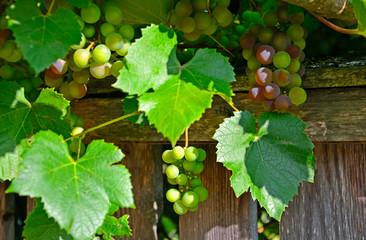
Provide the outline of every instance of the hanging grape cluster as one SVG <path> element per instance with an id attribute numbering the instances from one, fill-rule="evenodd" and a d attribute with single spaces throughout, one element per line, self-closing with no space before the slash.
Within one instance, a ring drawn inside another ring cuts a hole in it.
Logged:
<path id="1" fill-rule="evenodd" d="M 134 28 L 128 24 L 123 24 L 123 14 L 119 6 L 114 1 L 106 1 L 100 9 L 98 5 L 91 3 L 87 9 L 81 9 L 78 21 L 82 30 L 82 37 L 79 45 L 74 45 L 65 59 L 59 59 L 54 63 L 45 72 L 44 80 L 47 86 L 58 88 L 65 98 L 70 100 L 74 98 L 78 99 L 84 97 L 87 92 L 87 84 L 91 76 L 97 79 L 102 79 L 111 75 L 117 77 L 123 66 L 122 58 L 127 55 L 131 40 L 134 38 L 135 32 Z"/>
<path id="2" fill-rule="evenodd" d="M 225 27 L 230 25 L 233 20 L 233 16 L 228 7 L 230 4 L 230 0 L 217 0 L 209 1 L 209 7 L 207 4 L 208 0 L 181 0 L 176 3 L 175 8 L 171 11 L 170 16 L 170 24 L 176 27 L 184 33 L 184 38 L 189 41 L 195 41 L 199 39 L 201 35 L 210 35 L 214 34 L 219 27 Z"/>
<path id="3" fill-rule="evenodd" d="M 180 215 L 187 213 L 187 211 L 196 211 L 198 208 L 198 203 L 206 200 L 208 196 L 208 192 L 206 188 L 203 187 L 201 179 L 197 176 L 203 171 L 204 167 L 203 162 L 206 157 L 206 152 L 202 149 L 198 149 L 192 146 L 185 149 L 179 146 L 175 146 L 172 150 L 166 150 L 162 155 L 163 162 L 170 164 L 166 169 L 166 173 L 168 182 L 173 185 L 178 185 L 180 189 L 173 188 L 169 189 L 166 193 L 167 200 L 174 203 L 173 208 L 176 213 Z"/>
<path id="4" fill-rule="evenodd" d="M 288 112 L 293 104 L 299 105 L 305 102 L 307 96 L 305 90 L 301 88 L 302 78 L 305 72 L 305 68 L 302 62 L 305 58 L 304 49 L 306 44 L 305 39 L 307 35 L 306 29 L 301 26 L 304 20 L 304 15 L 302 12 L 288 15 L 288 6 L 285 4 L 279 7 L 277 11 L 271 10 L 266 11 L 263 15 L 264 26 L 260 24 L 256 24 L 251 26 L 248 33 L 242 35 L 239 41 L 242 48 L 242 55 L 247 61 L 247 65 L 246 72 L 248 76 L 251 87 L 249 91 L 249 96 L 252 101 L 262 103 L 266 111 Z"/>

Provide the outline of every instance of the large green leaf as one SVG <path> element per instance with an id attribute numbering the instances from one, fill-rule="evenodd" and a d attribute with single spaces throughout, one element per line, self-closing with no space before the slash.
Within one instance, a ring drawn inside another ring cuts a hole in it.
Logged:
<path id="1" fill-rule="evenodd" d="M 10 18 L 9 25 L 14 34 L 18 45 L 21 49 L 25 58 L 37 72 L 40 72 L 49 66 L 59 58 L 65 57 L 71 45 L 79 43 L 81 38 L 80 26 L 77 21 L 77 15 L 68 9 L 61 8 L 57 10 L 52 14 L 46 15 L 42 14 L 34 0 L 19 0 L 9 8 L 9 12 Z"/>
<path id="2" fill-rule="evenodd" d="M 37 204 L 33 210 L 28 216 L 25 222 L 25 226 L 22 235 L 27 240 L 72 240 L 73 238 L 64 230 L 60 229 L 60 226 L 56 223 L 54 219 L 49 217 L 43 208 L 43 205 L 39 199 L 36 199 Z"/>
<path id="3" fill-rule="evenodd" d="M 351 2 L 354 8 L 355 15 L 358 21 L 358 27 L 361 31 L 365 31 L 366 29 L 366 0 L 353 0 L 349 1 Z"/>
<path id="4" fill-rule="evenodd" d="M 167 68 L 167 64 L 172 53 L 175 54 L 175 47 L 177 43 L 177 39 L 175 34 L 163 26 L 158 26 L 154 25 L 142 30 L 142 38 L 138 40 L 129 48 L 129 52 L 126 58 L 126 66 L 121 70 L 116 83 L 113 84 L 114 87 L 130 94 L 141 94 L 152 88 L 153 89 L 157 89 L 162 84 L 170 78 Z"/>
<path id="5" fill-rule="evenodd" d="M 169 13 L 171 6 L 171 0 L 157 0 L 153 1 L 149 0 L 113 0 L 118 3 L 122 10 L 123 14 L 123 22 L 131 24 L 166 24 L 169 18 Z"/>
<path id="6" fill-rule="evenodd" d="M 112 237 L 116 237 L 120 238 L 126 236 L 130 236 L 132 235 L 132 231 L 128 225 L 128 221 L 129 215 L 125 215 L 118 219 L 113 216 L 107 215 L 105 219 L 104 220 L 103 225 L 97 230 L 97 234 L 99 235 L 103 235 L 104 239 L 107 240 L 111 240 L 115 239 Z"/>
<path id="7" fill-rule="evenodd" d="M 124 113 L 125 115 L 133 112 L 138 111 L 138 99 L 136 95 L 128 95 L 130 96 L 126 96 L 123 100 L 123 107 Z M 127 118 L 129 120 L 134 124 L 139 124 L 140 128 L 148 123 L 148 121 L 144 113 L 140 113 L 140 114 Z"/>
<path id="8" fill-rule="evenodd" d="M 180 80 L 178 75 L 171 75 L 171 79 L 164 84 L 158 89 L 155 92 L 143 94 L 139 99 L 139 110 L 145 111 L 150 123 L 154 125 L 158 131 L 162 133 L 174 144 L 183 132 L 185 128 L 190 126 L 192 123 L 200 118 L 205 110 L 211 106 L 212 98 L 212 93 L 202 90 L 201 90 L 192 84 Z"/>
<path id="9" fill-rule="evenodd" d="M 231 164 L 229 169 L 233 171 L 233 176 L 239 176 L 242 181 L 237 180 L 231 184 L 235 192 L 240 195 L 249 182 L 253 198 L 258 200 L 261 205 L 265 207 L 270 215 L 278 220 L 280 220 L 283 211 L 295 194 L 297 194 L 299 184 L 303 181 L 313 181 L 315 167 L 314 166 L 314 156 L 312 150 L 314 146 L 304 132 L 306 125 L 299 119 L 295 116 L 289 114 L 269 113 L 265 113 L 259 116 L 258 121 L 260 128 L 259 133 L 253 136 L 253 129 L 255 129 L 254 117 L 249 118 L 245 116 L 238 118 L 239 114 L 237 114 L 230 120 L 226 120 L 220 127 L 215 138 L 219 140 L 218 150 L 226 153 L 224 157 Z M 241 153 L 242 159 L 240 159 L 240 152 L 230 151 L 234 141 L 239 145 L 247 146 L 246 150 Z M 235 130 L 235 128 L 243 132 L 241 137 Z M 248 145 L 248 137 L 250 140 Z"/>
<path id="10" fill-rule="evenodd" d="M 34 141 L 31 148 L 25 152 L 23 156 L 24 160 L 21 166 L 19 176 L 14 179 L 7 192 L 16 192 L 22 195 L 28 195 L 32 197 L 40 197 L 49 216 L 53 217 L 62 228 L 65 229 L 74 237 L 81 240 L 90 238 L 102 224 L 105 216 L 110 206 L 110 202 L 122 207 L 134 207 L 129 172 L 123 165 L 114 165 L 123 158 L 122 152 L 115 146 L 102 140 L 96 140 L 89 144 L 83 157 L 76 161 L 70 156 L 67 144 L 62 137 L 50 131 L 42 131 L 34 135 Z"/>
<path id="11" fill-rule="evenodd" d="M 29 137 L 40 130 L 50 129 L 66 137 L 70 135 L 71 130 L 68 122 L 64 118 L 66 115 L 69 105 L 69 101 L 65 100 L 62 95 L 57 93 L 52 89 L 43 89 L 36 101 L 32 105 L 24 98 L 24 89 L 14 82 L 2 81 L 0 84 L 0 123 L 0 157 L 9 151 L 13 151 L 16 145 L 19 144 L 22 139 Z"/>
<path id="12" fill-rule="evenodd" d="M 188 82 L 192 82 L 194 84 L 199 88 L 215 93 L 221 93 L 225 94 L 229 99 L 233 94 L 231 88 L 230 82 L 235 81 L 235 75 L 232 66 L 228 63 L 228 58 L 221 55 L 222 54 L 217 53 L 215 49 L 199 49 L 191 60 L 182 66 L 181 75 L 181 79 Z"/>

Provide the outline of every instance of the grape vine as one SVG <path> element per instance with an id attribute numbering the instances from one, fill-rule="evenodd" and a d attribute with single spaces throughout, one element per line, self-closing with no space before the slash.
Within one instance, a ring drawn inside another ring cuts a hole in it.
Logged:
<path id="1" fill-rule="evenodd" d="M 222 98 L 234 111 L 219 127 L 213 137 L 217 142 L 217 160 L 232 172 L 231 185 L 237 197 L 250 190 L 253 199 L 257 199 L 270 216 L 278 220 L 293 197 L 302 181 L 313 181 L 315 168 L 314 164 L 313 145 L 304 132 L 306 126 L 302 120 L 289 113 L 292 106 L 306 104 L 307 94 L 301 86 L 305 73 L 305 47 L 307 38 L 312 39 L 312 28 L 307 27 L 309 21 L 316 21 L 308 12 L 293 5 L 272 0 L 242 1 L 240 8 L 233 6 L 240 1 L 220 0 L 134 1 L 135 6 L 119 0 L 48 0 L 44 1 L 16 0 L 0 3 L 0 152 L 0 179 L 12 181 L 7 192 L 35 198 L 37 205 L 27 219 L 23 234 L 26 239 L 39 239 L 39 231 L 47 231 L 42 239 L 109 239 L 131 235 L 127 215 L 117 219 L 113 215 L 118 209 L 135 207 L 129 170 L 123 165 L 124 153 L 113 144 L 97 139 L 86 145 L 83 141 L 86 134 L 119 121 L 128 120 L 141 126 L 149 123 L 172 144 L 172 149 L 161 154 L 168 182 L 174 186 L 166 192 L 166 199 L 173 203 L 173 210 L 180 215 L 197 211 L 199 203 L 210 197 L 199 176 L 203 172 L 206 152 L 188 144 L 188 128 L 212 106 L 214 95 Z M 90 81 L 104 81 L 109 78 L 114 80 L 113 89 L 122 91 L 124 96 L 122 105 L 125 115 L 84 130 L 84 119 L 71 112 L 70 101 L 87 97 Z M 234 66 L 238 61 L 245 70 L 250 87 L 248 98 L 263 105 L 266 112 L 258 116 L 237 108 L 233 100 L 234 93 L 231 84 L 236 80 Z M 353 0 L 359 22 L 358 29 L 344 32 L 365 35 L 365 8 L 359 1 Z M 177 140 L 186 132 L 186 147 L 176 146 Z M 315 14 L 323 22 L 327 21 Z"/>

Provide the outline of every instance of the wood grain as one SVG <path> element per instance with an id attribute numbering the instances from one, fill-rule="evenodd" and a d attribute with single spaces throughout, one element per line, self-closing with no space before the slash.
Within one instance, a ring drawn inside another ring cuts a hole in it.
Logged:
<path id="1" fill-rule="evenodd" d="M 6 238 L 6 224 L 3 217 L 5 215 L 6 211 L 6 194 L 5 196 L 6 185 L 3 181 L 1 184 L 0 182 L 0 240 L 5 240 Z"/>
<path id="2" fill-rule="evenodd" d="M 358 143 L 329 143 L 327 144 L 316 144 L 315 148 L 316 164 L 317 168 L 315 176 L 314 183 L 303 183 L 299 189 L 299 195 L 294 197 L 294 201 L 290 203 L 283 216 L 280 225 L 280 230 L 281 240 L 303 239 L 322 240 L 336 240 L 340 239 L 355 240 L 366 240 L 366 144 Z"/>
<path id="3" fill-rule="evenodd" d="M 306 103 L 298 107 L 293 109 L 292 113 L 299 116 L 308 126 L 306 132 L 312 141 L 366 141 L 366 87 L 358 87 L 356 88 L 346 88 L 316 89 L 307 91 L 308 99 Z M 123 115 L 120 98 L 90 98 L 88 99 L 83 99 L 72 102 L 72 111 L 85 119 L 85 128 L 92 127 Z M 92 139 L 103 138 L 113 141 L 137 141 L 158 142 L 162 141 L 167 142 L 165 138 L 154 129 L 149 126 L 140 127 L 132 124 L 126 120 L 105 127 L 92 132 L 88 134 L 86 140 L 89 141 Z M 230 106 L 219 97 L 215 97 L 211 109 L 208 109 L 200 120 L 192 125 L 189 131 L 190 141 L 205 142 L 212 142 L 212 137 L 215 131 L 223 121 L 223 119 L 231 116 L 233 111 Z M 244 110 L 245 109 L 253 113 L 258 114 L 263 112 L 263 107 L 250 101 L 245 93 L 237 93 L 234 98 L 234 102 L 237 108 Z"/>
<path id="4" fill-rule="evenodd" d="M 319 58 L 313 61 L 305 63 L 306 67 L 306 72 L 303 80 L 302 87 L 308 89 L 338 87 L 365 86 L 366 84 L 366 57 L 359 57 L 337 57 Z M 109 77 L 104 79 L 91 79 L 88 84 L 88 94 L 96 94 L 105 93 L 120 92 L 119 90 L 114 88 L 111 85 L 117 80 L 113 77 Z M 234 92 L 245 91 L 249 91 L 250 86 L 242 64 L 239 69 L 236 75 L 236 82 L 232 82 L 232 88 Z"/>
<path id="5" fill-rule="evenodd" d="M 179 221 L 180 237 L 181 240 L 233 240 L 258 239 L 251 235 L 251 227 L 256 229 L 257 225 L 256 221 L 251 224 L 250 219 L 250 197 L 249 193 L 245 193 L 240 197 L 236 199 L 234 192 L 230 186 L 230 180 L 231 172 L 226 170 L 223 165 L 216 162 L 216 149 L 214 144 L 198 146 L 206 150 L 207 157 L 204 163 L 205 169 L 201 175 L 201 179 L 204 187 L 206 187 L 209 193 L 209 197 L 206 201 L 199 203 L 199 207 L 197 211 L 193 213 L 188 213 L 180 217 Z"/>

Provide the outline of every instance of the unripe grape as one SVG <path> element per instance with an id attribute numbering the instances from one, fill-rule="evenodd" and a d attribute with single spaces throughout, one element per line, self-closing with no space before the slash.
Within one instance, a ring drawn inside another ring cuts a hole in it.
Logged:
<path id="1" fill-rule="evenodd" d="M 63 82 L 63 78 L 54 79 L 50 77 L 47 75 L 45 75 L 44 80 L 45 80 L 45 84 L 49 87 L 53 88 L 57 88 L 60 87 Z"/>
<path id="2" fill-rule="evenodd" d="M 262 24 L 256 24 L 252 25 L 249 29 L 249 34 L 250 32 L 253 36 L 258 37 L 259 34 L 262 29 L 264 28 Z"/>
<path id="3" fill-rule="evenodd" d="M 17 83 L 24 88 L 24 91 L 26 94 L 31 92 L 32 88 L 32 84 L 28 79 L 25 79 L 21 80 Z"/>
<path id="4" fill-rule="evenodd" d="M 74 81 L 71 81 L 68 85 L 68 91 L 71 97 L 79 99 L 85 96 L 87 92 L 87 88 L 85 84 L 80 84 Z"/>
<path id="5" fill-rule="evenodd" d="M 13 79 L 15 75 L 15 71 L 13 67 L 7 64 L 0 67 L 0 78 L 5 79 L 3 80 L 11 81 Z"/>
<path id="6" fill-rule="evenodd" d="M 243 49 L 242 52 L 242 56 L 245 60 L 249 60 L 250 57 L 253 56 L 253 49 L 251 48 L 247 48 L 249 49 Z"/>
<path id="7" fill-rule="evenodd" d="M 189 17 L 192 12 L 192 5 L 190 1 L 188 0 L 180 0 L 175 6 L 175 13 L 180 17 Z"/>
<path id="8" fill-rule="evenodd" d="M 200 148 L 201 149 L 198 149 L 199 154 L 198 155 L 197 161 L 200 161 L 201 162 L 205 160 L 206 158 L 206 151 Z"/>
<path id="9" fill-rule="evenodd" d="M 124 44 L 124 41 L 122 36 L 118 33 L 114 33 L 116 32 L 110 34 L 106 37 L 105 42 L 109 49 L 112 49 L 110 50 L 115 51 L 122 48 Z"/>
<path id="10" fill-rule="evenodd" d="M 95 23 L 100 19 L 101 13 L 100 9 L 96 4 L 92 3 L 85 9 L 81 9 L 81 16 L 83 20 L 87 23 L 91 24 Z"/>
<path id="11" fill-rule="evenodd" d="M 11 55 L 4 58 L 6 61 L 16 63 L 14 62 L 18 62 L 23 58 L 23 54 L 22 51 L 20 49 L 16 48 L 11 54 Z"/>
<path id="12" fill-rule="evenodd" d="M 85 49 L 79 49 L 74 53 L 73 58 L 74 62 L 77 67 L 82 68 L 87 68 L 89 65 L 89 59 L 91 58 L 91 54 L 90 54 L 89 50 Z"/>
<path id="13" fill-rule="evenodd" d="M 291 88 L 289 92 L 289 97 L 294 105 L 299 105 L 305 102 L 307 97 L 306 91 L 302 88 L 298 87 L 293 87 L 295 88 Z"/>
<path id="14" fill-rule="evenodd" d="M 182 19 L 180 23 L 179 28 L 179 29 L 185 33 L 190 33 L 194 31 L 196 26 L 195 20 L 193 18 L 189 17 L 186 17 L 182 18 Z"/>
<path id="15" fill-rule="evenodd" d="M 115 32 L 116 30 L 114 26 L 112 24 L 108 23 L 103 23 L 100 28 L 100 30 L 102 34 L 102 35 L 106 37 L 107 36 L 111 33 Z"/>
<path id="16" fill-rule="evenodd" d="M 175 202 L 179 200 L 181 195 L 180 194 L 179 190 L 172 188 L 170 189 L 166 192 L 166 199 L 170 202 Z"/>
<path id="17" fill-rule="evenodd" d="M 94 48 L 92 54 L 93 59 L 96 63 L 103 64 L 109 61 L 111 54 L 111 52 L 107 46 L 103 44 L 100 44 Z"/>
<path id="18" fill-rule="evenodd" d="M 178 183 L 177 184 L 176 179 L 173 179 L 167 178 L 168 183 L 172 185 L 177 185 Z"/>
<path id="19" fill-rule="evenodd" d="M 192 187 L 194 187 L 194 188 L 202 185 L 202 183 L 201 179 L 197 177 L 198 178 L 193 178 L 190 182 Z"/>
<path id="20" fill-rule="evenodd" d="M 288 20 L 288 16 L 287 18 L 288 12 L 288 7 L 287 5 L 283 5 L 281 6 L 277 9 L 277 10 L 276 14 L 279 22 L 284 23 L 286 23 Z"/>
<path id="21" fill-rule="evenodd" d="M 192 41 L 194 41 L 198 40 L 201 35 L 201 31 L 197 29 L 196 28 L 193 32 L 189 33 L 184 33 L 184 35 L 183 35 L 186 40 L 194 42 Z"/>
<path id="22" fill-rule="evenodd" d="M 127 24 L 125 24 L 120 27 L 119 32 L 122 36 L 125 39 L 129 41 L 131 41 L 134 37 L 135 34 L 134 29 L 131 25 Z"/>
<path id="23" fill-rule="evenodd" d="M 248 68 L 250 68 L 252 70 L 257 70 L 261 65 L 262 64 L 258 61 L 256 56 L 254 55 L 251 57 L 250 57 L 247 63 Z"/>
<path id="24" fill-rule="evenodd" d="M 131 45 L 130 42 L 126 41 L 124 41 L 122 48 L 121 48 L 116 51 L 118 55 L 122 56 L 126 56 L 128 52 L 128 49 L 130 46 Z"/>
<path id="25" fill-rule="evenodd" d="M 182 200 L 183 204 L 187 207 L 194 207 L 198 204 L 199 200 L 199 198 L 197 194 L 198 193 L 196 193 L 192 191 L 188 191 L 183 195 Z"/>
<path id="26" fill-rule="evenodd" d="M 123 15 L 121 10 L 119 9 L 121 8 L 111 6 L 106 9 L 105 16 L 106 21 L 111 24 L 116 25 L 120 24 L 123 18 Z"/>
<path id="27" fill-rule="evenodd" d="M 175 212 L 179 215 L 183 215 L 183 214 L 187 213 L 188 209 L 183 203 L 181 200 L 176 201 L 173 205 L 173 208 Z"/>
<path id="28" fill-rule="evenodd" d="M 194 206 L 196 207 L 188 208 L 188 209 L 190 212 L 194 212 L 198 210 L 199 205 Z"/>
<path id="29" fill-rule="evenodd" d="M 180 185 L 185 185 L 187 183 L 188 179 L 186 175 L 184 174 L 179 174 L 176 179 L 176 182 Z"/>
<path id="30" fill-rule="evenodd" d="M 194 188 L 194 190 L 193 190 L 198 196 L 200 202 L 205 201 L 208 197 L 208 193 L 207 189 L 202 186 L 197 186 L 199 187 Z"/>
<path id="31" fill-rule="evenodd" d="M 111 7 L 118 7 L 118 4 L 113 1 L 106 1 L 102 6 L 102 13 L 105 14 L 107 10 Z"/>
<path id="32" fill-rule="evenodd" d="M 277 16 L 275 11 L 273 10 L 270 10 L 266 11 L 263 15 L 263 20 L 266 25 L 270 27 L 275 26 L 278 22 Z"/>
<path id="33" fill-rule="evenodd" d="M 83 48 L 85 46 L 86 40 L 85 36 L 82 32 L 81 35 L 81 40 L 78 45 L 72 45 L 71 48 L 75 50 Z"/>
<path id="34" fill-rule="evenodd" d="M 302 50 L 304 50 L 306 46 L 306 42 L 305 39 L 302 38 L 302 39 L 295 41 L 294 40 L 294 45 L 296 45 Z"/>
<path id="35" fill-rule="evenodd" d="M 191 146 L 186 149 L 184 154 L 185 154 L 184 156 L 186 160 L 191 161 L 195 161 L 197 158 L 199 153 L 197 148 L 196 148 L 192 146 Z"/>
<path id="36" fill-rule="evenodd" d="M 173 165 L 169 165 L 166 169 L 166 174 L 168 178 L 175 179 L 179 174 L 179 168 L 177 166 Z"/>
<path id="37" fill-rule="evenodd" d="M 111 69 L 111 71 L 110 69 L 112 75 L 117 78 L 121 69 L 125 66 L 124 65 L 122 61 L 117 61 L 113 63 Z"/>
<path id="38" fill-rule="evenodd" d="M 287 47 L 291 45 L 291 40 L 286 33 L 280 32 L 279 32 L 275 34 L 272 40 L 272 44 L 275 50 L 278 51 L 284 51 L 288 48 Z"/>
<path id="39" fill-rule="evenodd" d="M 179 160 L 183 158 L 184 156 L 185 150 L 180 146 L 175 146 L 172 150 L 172 154 L 173 158 L 176 158 L 174 159 Z"/>
<path id="40" fill-rule="evenodd" d="M 68 100 L 72 100 L 73 99 L 69 93 L 68 90 L 68 82 L 63 82 L 60 86 L 59 91 L 62 95 L 63 93 L 63 97 Z"/>
<path id="41" fill-rule="evenodd" d="M 43 82 L 43 80 L 39 77 L 32 77 L 30 80 L 32 84 L 33 89 L 36 89 L 42 86 Z"/>
<path id="42" fill-rule="evenodd" d="M 291 73 L 295 73 L 299 70 L 300 66 L 300 61 L 297 59 L 291 59 L 289 66 L 286 69 Z"/>
<path id="43" fill-rule="evenodd" d="M 195 14 L 194 19 L 196 23 L 197 28 L 201 30 L 207 29 L 210 26 L 212 19 L 209 13 L 203 12 L 199 12 Z"/>
<path id="44" fill-rule="evenodd" d="M 217 6 L 212 12 L 212 14 L 215 18 L 217 21 L 218 25 L 225 27 L 231 24 L 233 20 L 233 18 L 232 14 L 228 8 L 223 6 Z"/>
<path id="45" fill-rule="evenodd" d="M 201 173 L 202 173 L 203 169 L 204 171 L 204 166 L 202 162 L 197 162 L 196 165 L 195 169 L 191 172 L 194 174 L 198 174 L 197 175 Z"/>
<path id="46" fill-rule="evenodd" d="M 207 10 L 207 0 L 193 0 L 193 5 L 194 9 L 198 11 L 202 11 Z"/>
<path id="47" fill-rule="evenodd" d="M 216 32 L 217 28 L 217 26 L 214 20 L 212 20 L 209 27 L 201 32 L 203 33 L 201 34 L 210 35 L 211 35 Z"/>
<path id="48" fill-rule="evenodd" d="M 192 161 L 184 160 L 183 163 L 183 168 L 187 171 L 193 171 L 196 167 L 196 163 L 197 165 L 196 161 L 190 162 Z"/>
<path id="49" fill-rule="evenodd" d="M 291 59 L 290 55 L 286 52 L 282 51 L 280 51 L 276 53 L 273 59 L 273 63 L 276 68 L 282 69 L 286 68 L 290 65 Z"/>
<path id="50" fill-rule="evenodd" d="M 109 63 L 100 64 L 95 62 L 93 62 L 90 66 L 90 74 L 94 77 L 98 79 L 102 79 L 110 75 L 110 67 L 111 67 Z"/>
<path id="51" fill-rule="evenodd" d="M 258 36 L 259 41 L 264 44 L 269 44 L 271 41 L 274 35 L 274 32 L 269 28 L 262 28 L 259 33 Z"/>
<path id="52" fill-rule="evenodd" d="M 163 161 L 167 163 L 171 163 L 177 160 L 173 158 L 172 154 L 172 150 L 167 150 L 163 152 L 162 157 Z"/>
<path id="53" fill-rule="evenodd" d="M 86 38 L 90 38 L 94 36 L 95 32 L 95 30 L 94 26 L 90 25 L 86 25 L 83 30 L 84 31 L 82 31 Z"/>
<path id="54" fill-rule="evenodd" d="M 304 30 L 302 26 L 297 24 L 292 24 L 287 30 L 287 34 L 290 38 L 294 42 L 299 40 L 303 38 L 304 34 Z"/>
<path id="55" fill-rule="evenodd" d="M 88 69 L 84 69 L 78 72 L 73 72 L 72 76 L 73 76 L 74 81 L 80 84 L 84 84 L 88 83 L 90 76 L 89 70 Z"/>
<path id="56" fill-rule="evenodd" d="M 292 14 L 288 16 L 288 18 L 292 24 L 297 24 L 301 25 L 304 21 L 304 13 L 302 12 L 297 12 L 299 13 Z"/>
<path id="57" fill-rule="evenodd" d="M 301 63 L 300 66 L 299 71 L 298 69 L 297 74 L 301 75 L 299 76 L 302 77 L 305 73 L 305 69 L 306 71 L 304 64 Z"/>
<path id="58" fill-rule="evenodd" d="M 25 75 L 21 70 L 17 69 L 15 70 L 14 71 L 14 75 L 13 80 L 18 81 L 25 78 Z"/>

